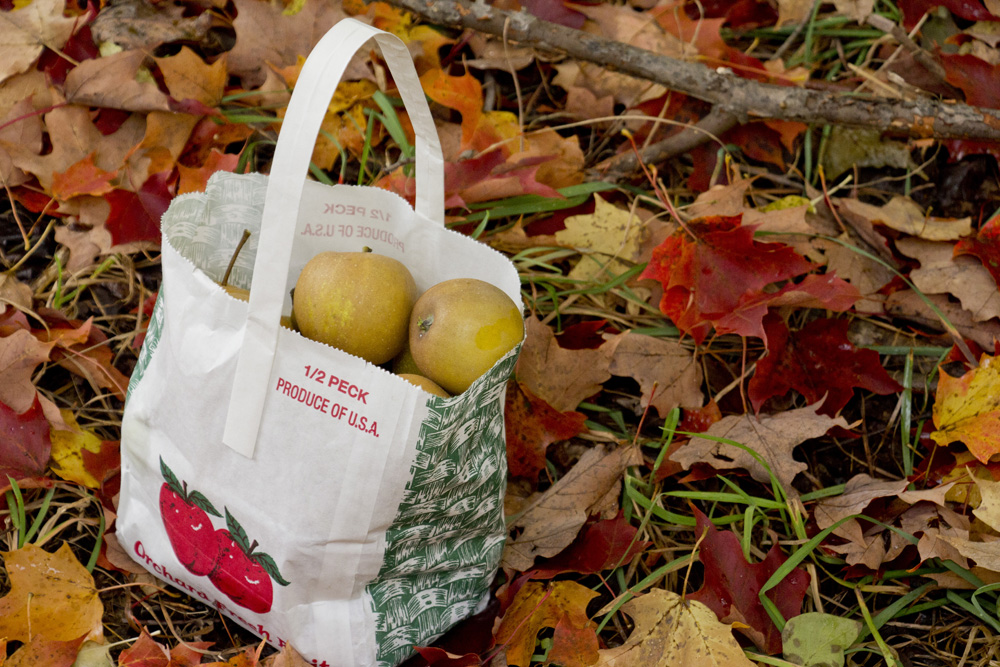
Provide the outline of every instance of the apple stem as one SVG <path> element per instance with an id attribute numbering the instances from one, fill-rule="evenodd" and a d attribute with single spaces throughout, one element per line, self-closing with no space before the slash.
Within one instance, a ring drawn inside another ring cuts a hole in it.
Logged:
<path id="1" fill-rule="evenodd" d="M 247 555 L 251 555 L 258 545 L 258 541 L 257 540 L 253 540 L 247 552 Z"/>
<path id="2" fill-rule="evenodd" d="M 434 315 L 430 315 L 425 318 L 421 319 L 418 324 L 421 335 L 426 334 L 429 330 L 434 320 Z"/>

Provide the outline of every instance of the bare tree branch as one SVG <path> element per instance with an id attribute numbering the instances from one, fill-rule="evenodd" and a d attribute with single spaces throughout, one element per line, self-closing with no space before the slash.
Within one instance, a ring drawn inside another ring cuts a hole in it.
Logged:
<path id="1" fill-rule="evenodd" d="M 389 4 L 408 10 L 434 23 L 467 28 L 499 36 L 506 35 L 509 40 L 547 51 L 558 52 L 636 77 L 654 82 L 713 104 L 721 111 L 743 120 L 758 119 L 778 119 L 879 129 L 919 138 L 1000 140 L 1000 111 L 928 99 L 894 100 L 871 97 L 851 97 L 825 91 L 758 83 L 723 71 L 712 70 L 700 64 L 685 62 L 633 46 L 541 20 L 523 11 L 514 13 L 497 9 L 480 2 L 461 0 L 387 0 Z"/>

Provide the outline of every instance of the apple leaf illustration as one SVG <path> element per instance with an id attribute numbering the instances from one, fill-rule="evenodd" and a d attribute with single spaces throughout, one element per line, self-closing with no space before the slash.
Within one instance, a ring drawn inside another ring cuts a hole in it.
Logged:
<path id="1" fill-rule="evenodd" d="M 161 473 L 165 481 L 172 490 L 186 502 L 201 509 L 214 516 L 221 517 L 223 516 L 212 504 L 204 494 L 199 491 L 188 491 L 187 482 L 181 482 L 166 464 L 161 457 L 160 460 L 160 467 Z"/>
<path id="2" fill-rule="evenodd" d="M 228 508 L 224 508 L 227 528 L 233 541 L 249 558 L 259 563 L 273 580 L 281 586 L 286 586 L 290 583 L 282 577 L 275 561 L 269 554 L 255 551 L 258 544 L 256 540 L 251 542 L 246 532 L 238 521 L 231 513 Z"/>

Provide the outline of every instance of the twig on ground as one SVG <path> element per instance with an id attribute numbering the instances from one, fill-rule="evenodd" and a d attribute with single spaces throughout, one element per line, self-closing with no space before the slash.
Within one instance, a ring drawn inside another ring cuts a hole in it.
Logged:
<path id="1" fill-rule="evenodd" d="M 677 60 L 647 50 L 538 19 L 524 11 L 513 13 L 491 7 L 481 2 L 470 3 L 464 0 L 387 0 L 388 4 L 413 12 L 434 23 L 467 28 L 499 36 L 507 35 L 508 39 L 546 51 L 558 52 L 666 86 L 710 103 L 742 120 L 760 118 L 872 128 L 923 138 L 1000 140 L 1000 111 L 928 99 L 904 100 L 852 97 L 820 90 L 760 83 L 697 64 Z"/>

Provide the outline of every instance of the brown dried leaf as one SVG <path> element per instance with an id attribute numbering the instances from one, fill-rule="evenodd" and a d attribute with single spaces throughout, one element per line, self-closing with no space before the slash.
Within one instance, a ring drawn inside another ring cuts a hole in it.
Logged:
<path id="1" fill-rule="evenodd" d="M 910 276 L 915 286 L 926 294 L 950 294 L 958 299 L 976 322 L 981 322 L 1000 316 L 1000 292 L 990 273 L 978 258 L 970 255 L 953 256 L 954 245 L 950 243 L 927 241 L 916 238 L 900 238 L 895 243 L 897 249 L 905 255 L 920 261 L 920 268 L 912 270 Z"/>
<path id="2" fill-rule="evenodd" d="M 610 358 L 609 370 L 613 375 L 631 377 L 639 383 L 642 393 L 641 404 L 643 408 L 651 404 L 663 418 L 675 407 L 696 408 L 703 406 L 704 397 L 701 391 L 702 371 L 692 352 L 675 340 L 658 338 L 627 332 L 610 338 L 600 349 L 608 348 Z"/>
<path id="3" fill-rule="evenodd" d="M 748 414 L 728 416 L 710 426 L 705 435 L 728 439 L 742 444 L 755 452 L 769 467 L 790 498 L 799 496 L 792 485 L 793 478 L 807 468 L 806 464 L 792 459 L 793 449 L 806 440 L 822 436 L 833 426 L 850 427 L 842 417 L 832 418 L 816 412 L 823 405 L 821 401 L 810 406 L 771 415 L 752 416 Z M 701 437 L 695 437 L 670 457 L 686 469 L 697 463 L 706 463 L 717 469 L 744 468 L 755 479 L 766 484 L 771 482 L 768 470 L 744 449 Z"/>
<path id="4" fill-rule="evenodd" d="M 913 200 L 903 196 L 897 196 L 881 207 L 868 204 L 852 199 L 844 199 L 839 202 L 840 207 L 854 215 L 888 227 L 908 235 L 931 241 L 953 241 L 972 233 L 971 218 L 953 219 L 944 219 L 927 216 Z"/>
<path id="5" fill-rule="evenodd" d="M 541 398 L 559 412 L 574 411 L 580 402 L 600 391 L 603 383 L 612 376 L 608 368 L 610 362 L 609 351 L 603 346 L 597 349 L 566 350 L 560 347 L 552 330 L 533 316 L 526 319 L 526 339 L 521 351 L 515 371 L 518 381 L 527 386 L 532 393 Z"/>
<path id="6" fill-rule="evenodd" d="M 0 12 L 0 34 L 4 35 L 0 48 L 0 82 L 28 70 L 41 54 L 44 48 L 49 48 L 58 52 L 67 42 L 77 25 L 77 18 L 63 16 L 66 0 L 34 0 L 33 2 L 18 9 Z"/>
<path id="7" fill-rule="evenodd" d="M 65 94 L 68 102 L 85 106 L 103 107 L 144 112 L 170 110 L 170 101 L 151 78 L 138 78 L 137 74 L 146 61 L 147 54 L 138 50 L 128 50 L 104 57 L 86 60 L 69 71 L 65 84 Z"/>
<path id="8" fill-rule="evenodd" d="M 22 413 L 31 408 L 37 392 L 31 380 L 35 368 L 41 363 L 48 361 L 54 343 L 41 343 L 28 330 L 18 330 L 12 334 L 0 339 L 0 375 L 5 379 L 0 384 L 0 401 L 18 413 Z"/>
<path id="9" fill-rule="evenodd" d="M 932 294 L 926 296 L 944 315 L 963 337 L 973 340 L 985 349 L 992 349 L 994 339 L 1000 339 L 1000 322 L 993 320 L 978 322 L 974 321 L 972 313 L 959 305 L 950 301 L 947 296 Z M 917 293 L 910 289 L 897 291 L 887 297 L 885 304 L 885 310 L 887 314 L 907 319 L 941 331 L 945 329 L 938 317 Z"/>
<path id="10" fill-rule="evenodd" d="M 602 444 L 586 451 L 572 468 L 555 484 L 527 505 L 510 528 L 523 528 L 523 532 L 505 546 L 502 559 L 503 566 L 520 572 L 529 570 L 537 556 L 552 557 L 571 543 L 588 518 L 620 481 L 621 475 L 627 467 L 642 464 L 641 452 L 632 446 L 622 446 L 608 453 Z"/>

